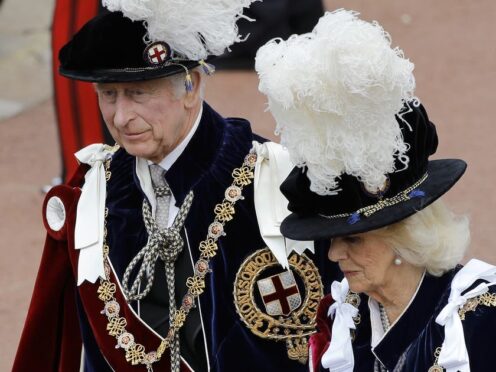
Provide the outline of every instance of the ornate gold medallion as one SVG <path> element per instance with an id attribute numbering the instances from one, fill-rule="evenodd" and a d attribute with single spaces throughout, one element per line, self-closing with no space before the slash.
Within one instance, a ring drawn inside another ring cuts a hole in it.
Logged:
<path id="1" fill-rule="evenodd" d="M 315 332 L 316 316 L 319 302 L 323 295 L 323 290 L 320 276 L 314 263 L 305 255 L 292 254 L 289 258 L 290 270 L 284 270 L 279 264 L 269 249 L 265 248 L 254 253 L 245 260 L 237 273 L 234 288 L 234 296 L 237 312 L 247 327 L 256 335 L 262 338 L 286 342 L 289 358 L 305 364 L 308 358 L 308 337 Z"/>

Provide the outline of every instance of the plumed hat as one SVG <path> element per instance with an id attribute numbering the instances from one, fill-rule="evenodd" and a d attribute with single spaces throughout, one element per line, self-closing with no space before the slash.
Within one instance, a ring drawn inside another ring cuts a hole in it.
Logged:
<path id="1" fill-rule="evenodd" d="M 212 66 L 206 63 L 207 58 L 222 54 L 232 44 L 241 40 L 236 23 L 242 15 L 242 10 L 256 0 L 103 0 L 103 5 L 109 10 L 97 16 L 84 25 L 60 51 L 59 55 L 61 75 L 78 80 L 97 82 L 120 82 L 144 80 L 172 75 L 202 65 L 207 73 L 212 72 Z"/>
<path id="2" fill-rule="evenodd" d="M 296 166 L 280 188 L 289 201 L 288 209 L 293 213 L 282 222 L 281 229 L 283 235 L 295 240 L 308 240 L 347 235 L 373 230 L 396 222 L 427 206 L 447 191 L 463 174 L 467 164 L 456 159 L 428 161 L 429 156 L 436 152 L 438 141 L 435 126 L 430 121 L 424 108 L 414 96 L 415 80 L 413 74 L 413 65 L 398 48 L 392 48 L 389 36 L 379 24 L 361 21 L 355 12 L 340 10 L 324 15 L 311 33 L 293 36 L 286 41 L 272 40 L 257 52 L 256 67 L 260 77 L 260 90 L 268 96 L 269 108 L 276 120 L 282 144 L 287 147 Z"/>

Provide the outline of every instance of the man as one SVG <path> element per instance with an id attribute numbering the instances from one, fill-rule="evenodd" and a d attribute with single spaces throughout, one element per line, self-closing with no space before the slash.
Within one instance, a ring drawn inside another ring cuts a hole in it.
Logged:
<path id="1" fill-rule="evenodd" d="M 316 307 L 323 291 L 317 266 L 305 255 L 286 256 L 275 248 L 278 237 L 269 232 L 261 236 L 258 222 L 274 212 L 270 201 L 255 206 L 254 182 L 260 199 L 265 197 L 264 178 L 253 173 L 265 174 L 262 154 L 277 154 L 277 147 L 261 144 L 264 140 L 253 134 L 248 123 L 241 119 L 224 119 L 202 100 L 203 71 L 210 72 L 212 68 L 202 60 L 208 53 L 221 52 L 239 36 L 230 30 L 242 6 L 222 12 L 210 2 L 210 12 L 198 22 L 176 13 L 163 2 L 158 9 L 145 9 L 146 16 L 119 12 L 120 7 L 108 0 L 107 4 L 113 12 L 98 16 L 85 25 L 60 52 L 61 73 L 70 78 L 94 82 L 103 119 L 119 147 L 92 145 L 75 154 L 81 164 L 70 183 L 51 189 L 44 204 L 44 221 L 48 235 L 32 302 L 14 366 L 14 371 L 39 370 L 78 370 L 81 359 L 85 371 L 183 370 L 214 371 L 305 370 L 308 336 L 313 332 Z M 172 22 L 181 22 L 199 27 L 212 25 L 215 29 L 202 30 L 193 38 Z M 254 139 L 258 141 L 259 157 L 252 149 Z M 147 28 L 129 18 L 146 21 Z M 180 36 L 171 36 L 170 30 L 179 32 Z M 225 45 L 214 45 L 219 38 Z M 290 270 L 282 269 L 278 260 Z"/>

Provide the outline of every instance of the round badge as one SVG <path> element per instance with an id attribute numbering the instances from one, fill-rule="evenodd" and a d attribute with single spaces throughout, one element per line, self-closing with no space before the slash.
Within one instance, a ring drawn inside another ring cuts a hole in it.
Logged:
<path id="1" fill-rule="evenodd" d="M 115 317 L 119 315 L 120 307 L 119 303 L 118 303 L 115 301 L 110 301 L 106 303 L 105 306 L 104 310 L 101 312 L 104 313 L 107 317 L 111 318 Z"/>
<path id="2" fill-rule="evenodd" d="M 286 342 L 289 359 L 306 362 L 308 355 L 308 337 L 315 332 L 317 311 L 319 302 L 323 295 L 323 287 L 317 267 L 305 254 L 299 255 L 293 254 L 288 258 L 289 270 L 283 270 L 270 250 L 267 248 L 257 251 L 248 257 L 241 265 L 235 279 L 234 288 L 234 294 L 236 310 L 241 319 L 251 332 L 261 338 Z"/>
<path id="3" fill-rule="evenodd" d="M 188 294 L 187 294 L 183 297 L 182 304 L 188 311 L 195 306 L 194 303 L 194 297 Z"/>
<path id="4" fill-rule="evenodd" d="M 429 368 L 428 372 L 443 372 L 444 369 L 441 367 L 437 365 L 434 365 Z"/>
<path id="5" fill-rule="evenodd" d="M 120 347 L 126 350 L 131 347 L 134 343 L 134 337 L 131 333 L 125 332 L 118 337 L 118 347 Z"/>
<path id="6" fill-rule="evenodd" d="M 241 199 L 244 199 L 242 195 L 242 191 L 240 187 L 234 185 L 227 188 L 225 192 L 225 199 L 233 203 Z"/>
<path id="7" fill-rule="evenodd" d="M 209 226 L 208 231 L 208 236 L 214 239 L 218 239 L 221 236 L 225 235 L 224 230 L 224 228 L 222 224 L 218 222 L 214 222 Z"/>
<path id="8" fill-rule="evenodd" d="M 164 42 L 154 42 L 146 47 L 144 54 L 144 59 L 152 66 L 158 66 L 162 65 L 171 58 L 171 50 L 168 44 Z"/>
<path id="9" fill-rule="evenodd" d="M 360 297 L 357 293 L 351 291 L 347 294 L 345 302 L 350 304 L 358 308 L 361 302 L 361 298 Z"/>
<path id="10" fill-rule="evenodd" d="M 244 160 L 244 164 L 248 165 L 246 166 L 254 167 L 256 163 L 257 159 L 257 155 L 254 153 L 249 153 L 245 158 Z"/>
<path id="11" fill-rule="evenodd" d="M 155 352 L 151 352 L 146 354 L 145 355 L 143 358 L 143 363 L 148 364 L 146 365 L 150 365 L 153 363 L 157 361 L 157 353 Z"/>
<path id="12" fill-rule="evenodd" d="M 210 270 L 208 261 L 200 259 L 197 262 L 195 265 L 195 273 L 201 276 L 205 276 Z"/>

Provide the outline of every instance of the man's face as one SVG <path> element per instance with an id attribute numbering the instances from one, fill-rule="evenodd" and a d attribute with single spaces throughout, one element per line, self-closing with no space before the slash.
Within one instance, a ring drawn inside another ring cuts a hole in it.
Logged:
<path id="1" fill-rule="evenodd" d="M 96 83 L 96 90 L 98 95 L 99 105 L 105 122 L 112 136 L 129 154 L 147 159 L 157 164 L 177 146 L 189 131 L 195 118 L 194 113 L 189 104 L 190 94 L 184 95 L 180 98 L 176 98 L 171 82 L 166 79 L 154 79 L 156 80 L 122 83 Z"/>

